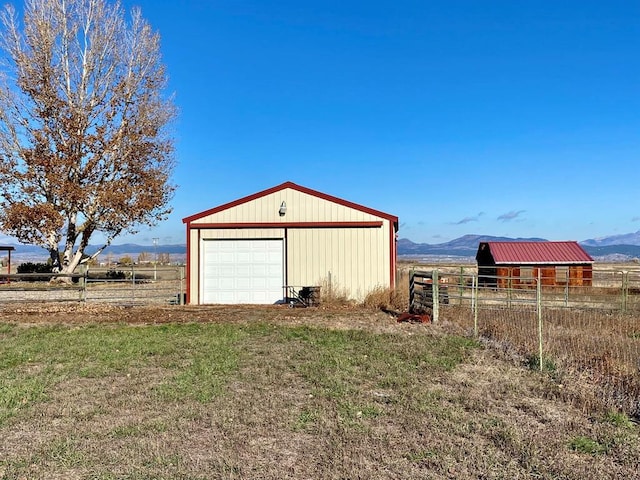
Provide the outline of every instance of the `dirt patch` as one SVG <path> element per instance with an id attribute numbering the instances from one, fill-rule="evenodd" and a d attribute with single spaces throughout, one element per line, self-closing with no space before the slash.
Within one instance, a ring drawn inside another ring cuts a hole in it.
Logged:
<path id="1" fill-rule="evenodd" d="M 197 322 L 221 322 L 236 323 L 265 322 L 286 325 L 303 325 L 342 329 L 367 329 L 379 332 L 404 332 L 412 335 L 417 332 L 427 333 L 431 331 L 427 326 L 407 323 L 398 323 L 395 316 L 378 310 L 372 310 L 352 308 L 325 308 L 321 307 L 303 308 L 290 308 L 286 306 L 170 306 L 163 307 L 70 303 L 36 303 L 32 304 L 13 304 L 0 306 L 1 321 L 12 323 L 29 324 L 76 324 L 101 323 L 153 324 Z"/>

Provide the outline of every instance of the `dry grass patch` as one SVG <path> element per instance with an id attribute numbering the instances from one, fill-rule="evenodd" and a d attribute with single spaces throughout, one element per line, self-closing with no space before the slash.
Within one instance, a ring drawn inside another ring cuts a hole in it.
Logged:
<path id="1" fill-rule="evenodd" d="M 565 309 L 543 309 L 542 326 L 543 369 L 565 386 L 564 395 L 589 412 L 601 412 L 610 409 L 619 410 L 640 419 L 640 324 L 637 314 L 624 314 L 593 310 Z M 534 370 L 540 366 L 539 342 L 539 324 L 535 309 L 522 307 L 478 310 L 478 334 L 493 346 L 516 355 Z M 468 308 L 448 306 L 442 315 L 444 323 L 453 329 L 468 333 L 473 330 L 473 318 Z"/>
<path id="2" fill-rule="evenodd" d="M 306 309 L 211 308 L 179 310 L 184 317 L 169 324 L 159 323 L 163 310 L 137 310 L 137 324 L 43 325 L 3 324 L 0 339 L 0 389 L 11 400 L 0 405 L 0 478 L 165 479 L 254 479 L 523 478 L 633 478 L 640 459 L 640 437 L 637 425 L 616 412 L 590 418 L 564 400 L 553 378 L 519 367 L 463 336 L 449 335 L 434 326 L 397 324 L 393 318 L 373 312 Z"/>

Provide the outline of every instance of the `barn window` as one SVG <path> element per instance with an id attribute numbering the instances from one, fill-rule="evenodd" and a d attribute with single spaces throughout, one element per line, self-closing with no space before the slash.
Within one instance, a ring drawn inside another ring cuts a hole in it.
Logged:
<path id="1" fill-rule="evenodd" d="M 532 282 L 533 280 L 533 267 L 520 267 L 520 280 L 523 282 Z"/>
<path id="2" fill-rule="evenodd" d="M 569 267 L 567 266 L 556 266 L 555 271 L 555 273 L 556 283 L 560 284 L 564 284 L 568 283 L 569 277 Z"/>

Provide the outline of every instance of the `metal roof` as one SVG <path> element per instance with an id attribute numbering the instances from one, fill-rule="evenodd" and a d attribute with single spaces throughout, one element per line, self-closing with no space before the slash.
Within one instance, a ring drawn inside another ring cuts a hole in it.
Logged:
<path id="1" fill-rule="evenodd" d="M 481 242 L 488 245 L 495 264 L 575 264 L 594 263 L 593 258 L 575 241 L 549 241 L 539 242 L 531 241 L 517 242 L 493 242 Z"/>

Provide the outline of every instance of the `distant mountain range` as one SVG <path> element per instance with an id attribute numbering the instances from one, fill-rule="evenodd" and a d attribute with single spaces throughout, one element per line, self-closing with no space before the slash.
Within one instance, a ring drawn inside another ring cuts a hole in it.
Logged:
<path id="1" fill-rule="evenodd" d="M 468 234 L 445 243 L 436 244 L 420 243 L 415 243 L 408 239 L 399 239 L 397 244 L 398 248 L 398 254 L 408 256 L 424 255 L 445 256 L 460 256 L 462 257 L 475 256 L 480 242 L 489 241 L 545 241 L 541 238 L 515 238 L 481 235 Z"/>
<path id="2" fill-rule="evenodd" d="M 398 240 L 398 255 L 403 256 L 418 257 L 422 256 L 445 257 L 475 257 L 479 243 L 486 241 L 546 241 L 542 238 L 516 238 L 469 234 L 444 243 L 435 244 L 417 243 L 404 238 Z M 640 257 L 640 230 L 634 233 L 590 239 L 579 242 L 590 255 L 600 261 L 622 261 Z M 140 253 L 157 254 L 169 254 L 183 260 L 186 256 L 186 245 L 182 244 L 162 245 L 155 246 L 126 243 L 128 244 L 111 245 L 101 253 L 102 257 L 112 255 L 117 258 L 128 255 L 135 259 Z M 47 251 L 40 247 L 30 245 L 8 244 L 16 248 L 12 255 L 18 260 L 45 261 L 48 255 Z M 87 249 L 87 253 L 91 254 L 97 251 L 100 245 L 90 245 Z"/>
<path id="3" fill-rule="evenodd" d="M 516 238 L 469 234 L 448 242 L 437 244 L 415 243 L 407 239 L 398 239 L 398 255 L 403 256 L 436 256 L 459 257 L 475 257 L 480 242 L 493 241 L 547 241 L 542 238 Z M 580 242 L 581 246 L 595 259 L 603 261 L 622 261 L 640 257 L 640 231 L 635 233 L 590 239 Z"/>
<path id="4" fill-rule="evenodd" d="M 186 257 L 186 245 L 182 244 L 158 245 L 157 247 L 152 245 L 142 245 L 127 243 L 128 244 L 111 245 L 104 250 L 100 255 L 100 257 L 112 256 L 116 260 L 125 256 L 129 256 L 136 260 L 137 256 L 142 253 L 147 253 L 153 257 L 156 254 L 169 254 L 176 257 L 175 261 L 183 261 Z M 14 244 L 6 244 L 3 246 L 12 246 L 16 249 L 12 252 L 12 258 L 15 258 L 18 263 L 21 261 L 30 261 L 39 262 L 46 261 L 48 257 L 48 252 L 41 247 L 32 245 Z M 95 253 L 102 245 L 89 245 L 85 251 L 89 255 Z"/>
<path id="5" fill-rule="evenodd" d="M 632 233 L 616 235 L 585 240 L 580 242 L 583 246 L 596 247 L 605 247 L 617 245 L 625 245 L 640 246 L 640 229 L 639 231 Z"/>

